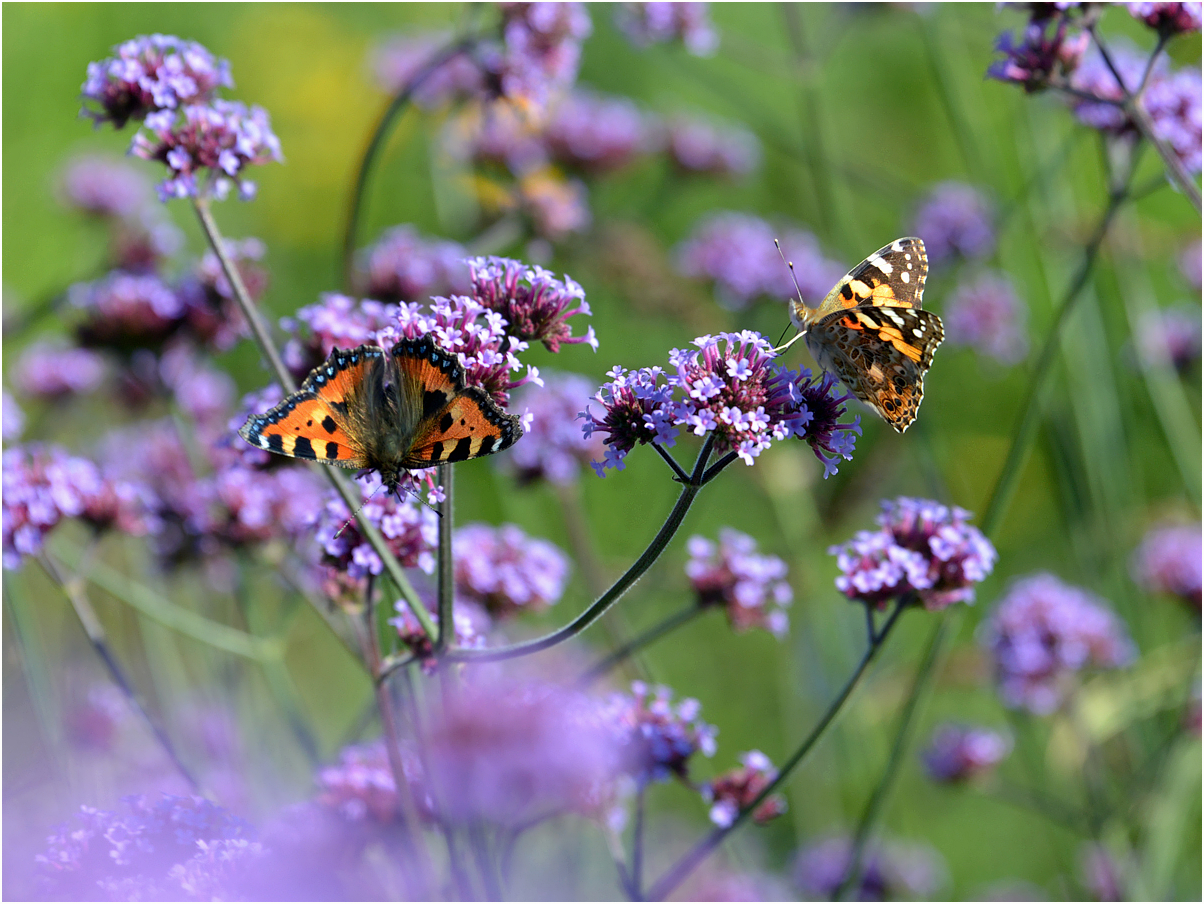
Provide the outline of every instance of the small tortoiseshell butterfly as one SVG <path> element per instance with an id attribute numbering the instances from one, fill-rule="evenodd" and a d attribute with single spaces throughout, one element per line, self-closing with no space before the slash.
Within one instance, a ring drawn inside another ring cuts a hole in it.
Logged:
<path id="1" fill-rule="evenodd" d="M 389 351 L 367 344 L 346 352 L 336 347 L 324 363 L 312 371 L 298 390 L 268 412 L 250 417 L 238 433 L 251 445 L 287 456 L 350 468 L 376 469 L 390 492 L 395 494 L 404 472 L 479 457 L 508 448 L 524 434 L 519 417 L 505 413 L 480 387 L 466 385 L 462 368 L 455 356 L 438 347 L 430 336 L 398 341 Z"/>
<path id="2" fill-rule="evenodd" d="M 921 308 L 928 267 L 924 242 L 915 236 L 899 239 L 873 253 L 844 276 L 815 310 L 798 298 L 790 301 L 790 318 L 801 333 L 777 351 L 781 352 L 799 338 L 803 338 L 817 363 L 842 381 L 855 396 L 875 410 L 893 429 L 902 434 L 916 417 L 923 394 L 923 379 L 932 364 L 933 354 L 945 336 L 940 317 Z"/>

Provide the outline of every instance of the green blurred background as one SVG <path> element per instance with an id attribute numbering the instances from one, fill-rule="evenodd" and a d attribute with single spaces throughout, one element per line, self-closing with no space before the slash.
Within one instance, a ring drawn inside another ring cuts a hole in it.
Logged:
<path id="1" fill-rule="evenodd" d="M 673 178 L 658 159 L 589 183 L 594 228 L 557 246 L 549 265 L 585 286 L 601 348 L 530 353 L 531 364 L 601 377 L 611 367 L 656 365 L 698 333 L 751 327 L 775 339 L 787 323 L 785 305 L 765 303 L 737 314 L 718 307 L 703 287 L 672 275 L 669 253 L 703 215 L 722 208 L 793 220 L 816 233 L 829 256 L 851 265 L 908 229 L 918 200 L 934 182 L 959 178 L 989 193 L 1000 211 L 996 266 L 1010 276 L 1027 304 L 1030 341 L 1038 349 L 1107 199 L 1099 141 L 1055 100 L 984 79 L 998 32 L 1022 27 L 1022 14 L 985 5 L 722 5 L 711 8 L 722 41 L 717 56 L 702 60 L 668 48 L 635 51 L 612 26 L 610 7 L 595 5 L 578 81 L 665 114 L 685 109 L 743 123 L 763 140 L 764 165 L 744 181 Z M 63 164 L 79 152 L 123 153 L 129 138 L 78 118 L 85 66 L 130 36 L 159 32 L 196 40 L 233 64 L 234 98 L 266 107 L 288 162 L 261 168 L 257 201 L 217 204 L 216 215 L 227 237 L 260 236 L 272 282 L 263 304 L 276 319 L 340 287 L 340 248 L 351 176 L 386 99 L 369 72 L 369 49 L 393 32 L 456 26 L 464 8 L 437 4 L 4 4 L 4 318 L 95 275 L 106 253 L 104 232 L 55 200 Z M 1147 381 L 1128 355 L 1132 312 L 1192 297 L 1174 264 L 1181 247 L 1199 237 L 1199 215 L 1167 186 L 1124 208 L 1063 341 L 1037 443 L 996 539 L 1000 560 L 939 667 L 912 744 L 944 718 L 1007 726 L 973 632 L 1011 578 L 1044 569 L 1106 597 L 1128 624 L 1143 657 L 1130 672 L 1096 686 L 1131 735 L 1123 754 L 1141 760 L 1177 717 L 1176 676 L 1190 676 L 1199 656 L 1198 616 L 1140 592 L 1128 575 L 1129 556 L 1150 524 L 1167 517 L 1199 520 L 1200 373 Z M 761 631 L 735 637 L 718 614 L 699 620 L 647 652 L 647 674 L 702 702 L 704 718 L 720 727 L 718 756 L 696 764 L 698 778 L 734 765 L 736 753 L 757 747 L 779 762 L 804 735 L 861 654 L 863 615 L 834 592 L 835 562 L 826 549 L 871 526 L 880 498 L 928 496 L 981 514 L 1010 443 L 1032 360 L 1007 369 L 948 344 L 936 355 L 919 421 L 901 438 L 869 413 L 855 458 L 828 482 L 807 448 L 773 448 L 752 468 L 734 467 L 701 495 L 671 551 L 585 641 L 601 649 L 608 632 L 633 633 L 685 604 L 684 539 L 734 526 L 789 563 L 795 596 L 790 637 L 781 643 Z M 252 615 L 190 574 L 157 575 L 139 541 L 115 539 L 102 548 L 104 561 L 184 607 L 283 641 L 283 657 L 261 665 L 173 632 L 98 589 L 94 601 L 139 689 L 182 744 L 186 706 L 227 706 L 240 724 L 251 788 L 244 815 L 253 820 L 309 793 L 314 760 L 332 760 L 371 704 L 371 687 L 357 665 L 308 608 L 286 605 L 267 565 L 252 568 Z M 78 763 L 65 750 L 61 722 L 85 676 L 102 676 L 65 600 L 33 566 L 5 575 L 4 764 L 7 849 L 12 823 L 47 827 L 83 803 L 111 808 L 122 791 L 118 767 Z M 979 897 L 998 881 L 1025 880 L 1054 898 L 1082 896 L 1076 864 L 1082 838 L 990 793 L 935 787 L 909 751 L 883 817 L 889 836 L 930 842 L 949 864 L 951 898 Z M 854 824 L 883 765 L 933 619 L 911 613 L 835 727 L 789 784 L 790 814 L 765 829 L 744 829 L 725 854 L 738 863 L 780 869 L 803 841 Z M 481 227 L 438 200 L 437 115 L 410 109 L 390 138 L 370 190 L 361 243 L 397 222 L 465 242 Z M 1183 766 L 1164 769 L 1109 831 L 1159 858 L 1156 893 L 1194 900 L 1200 895 L 1199 741 L 1185 740 Z M 641 448 L 622 473 L 583 477 L 580 500 L 605 570 L 616 575 L 643 548 L 677 495 L 663 462 Z M 559 498 L 549 488 L 517 489 L 485 461 L 458 469 L 457 521 L 517 522 L 532 534 L 560 541 L 567 531 Z M 1016 720 L 1017 750 L 1004 768 L 1024 783 L 1074 784 L 1074 748 L 1036 720 Z M 83 401 L 49 411 L 30 406 L 27 438 L 52 439 L 81 454 L 126 414 Z M 681 841 L 705 829 L 705 807 L 674 783 L 651 791 L 651 830 Z M 535 634 L 569 619 L 589 598 L 578 571 L 563 602 L 517 630 Z M 219 359 L 246 391 L 268 382 L 249 342 Z M 1121 10 L 1109 10 L 1102 27 L 1148 48 L 1153 38 Z M 194 256 L 205 250 L 190 207 L 176 200 L 167 206 Z M 924 305 L 940 313 L 957 274 L 933 268 Z M 46 317 L 31 330 L 3 337 L 7 363 L 31 338 L 63 328 Z M 1198 35 L 1171 45 L 1176 65 L 1200 63 Z M 1142 173 L 1159 171 L 1151 153 Z"/>

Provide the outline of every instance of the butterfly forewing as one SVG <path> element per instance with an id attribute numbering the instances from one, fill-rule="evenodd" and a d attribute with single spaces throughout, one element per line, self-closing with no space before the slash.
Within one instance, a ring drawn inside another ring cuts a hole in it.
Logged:
<path id="1" fill-rule="evenodd" d="M 798 325 L 818 322 L 836 312 L 867 305 L 878 307 L 918 308 L 922 306 L 922 298 L 928 267 L 926 252 L 922 240 L 913 236 L 893 241 L 868 257 L 842 278 L 826 297 L 818 308 L 799 310 L 800 304 L 796 299 L 792 304 L 792 317 Z"/>

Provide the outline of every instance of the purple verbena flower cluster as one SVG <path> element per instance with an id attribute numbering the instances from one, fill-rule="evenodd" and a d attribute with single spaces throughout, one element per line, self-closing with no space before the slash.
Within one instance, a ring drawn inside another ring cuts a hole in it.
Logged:
<path id="1" fill-rule="evenodd" d="M 212 250 L 207 250 L 190 274 L 181 281 L 177 291 L 185 306 L 184 321 L 190 335 L 217 351 L 224 351 L 233 347 L 240 338 L 248 335 L 248 329 L 229 282 L 217 256 Z M 266 252 L 266 245 L 258 238 L 251 237 L 227 242 L 226 251 L 252 301 L 258 301 L 268 289 L 268 271 L 259 264 Z"/>
<path id="2" fill-rule="evenodd" d="M 1130 14 L 1152 28 L 1166 35 L 1182 34 L 1201 31 L 1201 9 L 1203 4 L 1199 2 L 1130 2 L 1125 4 Z"/>
<path id="3" fill-rule="evenodd" d="M 19 439 L 24 430 L 25 416 L 23 411 L 8 391 L 4 390 L 2 395 L 3 405 L 0 421 L 2 425 L 4 442 L 8 443 Z"/>
<path id="4" fill-rule="evenodd" d="M 741 766 L 730 770 L 716 777 L 702 786 L 702 794 L 704 801 L 710 804 L 709 817 L 712 823 L 722 828 L 730 826 L 740 811 L 749 805 L 777 776 L 777 771 L 767 756 L 757 749 L 739 755 Z M 753 813 L 751 818 L 758 824 L 764 824 L 786 812 L 787 806 L 784 796 L 775 793 L 766 798 Z"/>
<path id="5" fill-rule="evenodd" d="M 1201 73 L 1199 69 L 1183 68 L 1165 78 L 1153 80 L 1145 92 L 1143 102 L 1153 124 L 1153 133 L 1171 147 L 1188 173 L 1198 173 L 1201 169 L 1202 122 L 1201 117 Z"/>
<path id="6" fill-rule="evenodd" d="M 631 684 L 631 695 L 614 694 L 607 704 L 607 719 L 618 735 L 624 771 L 632 776 L 639 785 L 668 780 L 673 775 L 686 780 L 689 758 L 697 751 L 710 758 L 715 753 L 717 728 L 700 720 L 701 707 L 697 700 L 688 697 L 673 705 L 673 691 L 663 685 L 652 688 L 640 680 Z"/>
<path id="7" fill-rule="evenodd" d="M 82 344 L 127 349 L 133 346 L 155 346 L 172 334 L 180 325 L 186 312 L 185 306 L 178 293 L 157 275 L 115 271 L 91 283 L 77 283 L 69 288 L 68 298 L 71 305 L 85 312 L 86 318 L 76 330 Z"/>
<path id="8" fill-rule="evenodd" d="M 562 165 L 595 175 L 616 171 L 628 165 L 639 156 L 653 149 L 653 124 L 629 98 L 602 95 L 578 89 L 559 103 L 542 139 L 551 158 Z"/>
<path id="9" fill-rule="evenodd" d="M 439 662 L 433 655 L 434 639 L 427 634 L 404 598 L 394 602 L 394 611 L 398 614 L 387 622 L 397 629 L 399 640 L 417 657 L 425 673 L 432 674 L 438 669 Z M 486 634 L 491 627 L 491 620 L 487 612 L 474 601 L 458 597 L 454 601 L 453 617 L 454 645 L 459 648 L 484 648 L 486 641 Z M 431 621 L 438 627 L 439 618 L 432 600 L 422 596 L 421 600 L 427 610 Z"/>
<path id="10" fill-rule="evenodd" d="M 700 607 L 722 606 L 734 630 L 740 632 L 755 628 L 764 628 L 780 639 L 787 633 L 789 623 L 785 609 L 793 600 L 792 590 L 786 580 L 787 568 L 785 562 L 776 556 L 763 556 L 756 553 L 756 541 L 751 537 L 730 528 L 720 528 L 718 544 L 700 536 L 693 536 L 686 542 L 690 558 L 685 567 L 686 574 L 695 592 Z"/>
<path id="11" fill-rule="evenodd" d="M 372 68 L 378 83 L 386 91 L 395 94 L 406 88 L 419 73 L 433 62 L 440 50 L 451 43 L 451 32 L 427 32 L 395 36 L 387 40 L 374 50 L 372 56 Z M 485 94 L 485 79 L 481 69 L 466 53 L 459 53 L 434 69 L 413 92 L 414 103 L 426 110 L 435 110 L 463 99 L 483 98 Z"/>
<path id="12" fill-rule="evenodd" d="M 104 356 L 93 350 L 54 341 L 37 341 L 23 350 L 12 372 L 11 378 L 15 389 L 25 396 L 52 400 L 92 392 L 101 386 L 109 371 Z"/>
<path id="13" fill-rule="evenodd" d="M 584 336 L 573 336 L 567 319 L 577 314 L 591 316 L 583 288 L 566 274 L 561 281 L 539 265 L 527 267 L 519 261 L 497 257 L 476 257 L 468 260 L 471 279 L 471 293 L 477 304 L 504 317 L 506 334 L 525 343 L 539 341 L 552 353 L 558 352 L 562 343 L 570 344 L 585 343 L 597 351 L 598 343 L 591 325 Z"/>
<path id="14" fill-rule="evenodd" d="M 1193 525 L 1161 525 L 1149 530 L 1133 555 L 1132 573 L 1136 583 L 1152 592 L 1173 595 L 1198 611 L 1201 606 L 1202 564 L 1201 527 L 1199 522 Z"/>
<path id="15" fill-rule="evenodd" d="M 143 209 L 149 197 L 148 184 L 141 171 L 125 162 L 115 161 L 102 156 L 89 155 L 76 158 L 66 167 L 62 179 L 62 190 L 65 202 L 83 212 L 97 216 L 118 219 L 130 218 Z"/>
<path id="16" fill-rule="evenodd" d="M 581 179 L 563 177 L 558 171 L 549 167 L 525 174 L 516 187 L 514 197 L 505 206 L 518 210 L 526 219 L 537 235 L 550 242 L 560 241 L 571 234 L 584 231 L 593 220 L 588 203 L 588 188 Z"/>
<path id="17" fill-rule="evenodd" d="M 714 53 L 719 43 L 718 35 L 710 20 L 708 2 L 632 2 L 621 4 L 615 14 L 615 24 L 636 47 L 643 47 L 680 40 L 691 54 L 698 56 L 708 56 Z"/>
<path id="18" fill-rule="evenodd" d="M 970 346 L 1006 365 L 1014 364 L 1023 359 L 1028 352 L 1028 341 L 1025 330 L 1027 309 L 1019 297 L 1010 279 L 1003 273 L 987 272 L 959 285 L 947 302 L 943 318 L 947 337 L 951 343 Z"/>
<path id="19" fill-rule="evenodd" d="M 338 813 L 341 818 L 350 823 L 395 824 L 400 814 L 396 783 L 383 741 L 377 740 L 369 743 L 347 746 L 340 751 L 338 763 L 320 768 L 315 778 L 318 789 L 317 801 L 320 805 Z M 419 814 L 426 822 L 435 818 L 434 806 L 425 788 L 425 782 L 417 752 L 403 745 L 399 752 L 404 772 L 413 798 L 419 804 Z"/>
<path id="20" fill-rule="evenodd" d="M 1123 624 L 1097 597 L 1077 587 L 1064 584 L 1053 575 L 1041 573 L 1017 580 L 983 625 L 981 640 L 992 656 L 999 693 L 1006 705 L 1046 716 L 1059 707 L 1072 687 L 1075 674 L 1085 668 L 1117 668 L 1130 662 L 1135 651 Z"/>
<path id="21" fill-rule="evenodd" d="M 559 485 L 566 485 L 575 481 L 582 466 L 601 457 L 605 453 L 600 437 L 586 438 L 574 419 L 589 401 L 593 385 L 587 378 L 574 374 L 546 373 L 542 375 L 545 385 L 524 387 L 513 399 L 513 410 L 526 412 L 523 441 L 515 445 L 501 461 L 501 466 L 513 473 L 521 485 L 543 480 Z"/>
<path id="22" fill-rule="evenodd" d="M 569 570 L 568 557 L 553 544 L 545 540 L 529 537 L 516 525 L 506 524 L 496 528 L 485 524 L 468 524 L 456 532 L 453 542 L 456 591 L 459 596 L 477 602 L 495 617 L 500 618 L 524 611 L 539 611 L 556 603 L 563 593 Z"/>
<path id="23" fill-rule="evenodd" d="M 940 726 L 934 733 L 927 748 L 921 754 L 926 772 L 933 781 L 949 784 L 963 782 L 991 771 L 1009 754 L 1012 745 L 1010 739 L 995 731 L 985 728 L 947 723 Z"/>
<path id="24" fill-rule="evenodd" d="M 927 845 L 889 842 L 870 844 L 862 855 L 858 882 L 847 891 L 848 899 L 867 901 L 917 899 L 930 899 L 947 881 L 947 870 L 940 855 Z M 826 900 L 832 899 L 843 883 L 852 864 L 853 841 L 850 836 L 840 834 L 811 844 L 801 850 L 795 862 L 794 877 L 796 885 L 809 899 Z"/>
<path id="25" fill-rule="evenodd" d="M 1138 322 L 1134 340 L 1136 352 L 1147 366 L 1170 366 L 1183 373 L 1201 356 L 1201 321 L 1199 305 L 1188 303 L 1166 308 L 1156 308 L 1143 313 Z"/>
<path id="26" fill-rule="evenodd" d="M 1049 87 L 1051 81 L 1063 80 L 1077 68 L 1087 50 L 1090 38 L 1086 32 L 1071 28 L 1073 19 L 1068 11 L 1056 8 L 1058 4 L 1030 3 L 1031 18 L 1017 41 L 1010 32 L 1000 34 L 994 49 L 1005 56 L 988 67 L 987 77 L 1022 85 L 1026 92 L 1032 93 Z"/>
<path id="27" fill-rule="evenodd" d="M 931 189 L 917 211 L 913 225 L 914 234 L 923 239 L 930 261 L 937 262 L 956 257 L 976 259 L 989 257 L 994 251 L 996 240 L 991 204 L 979 190 L 967 184 L 954 181 L 947 181 L 938 184 Z"/>
<path id="28" fill-rule="evenodd" d="M 283 350 L 283 359 L 295 377 L 303 377 L 327 358 L 335 347 L 351 349 L 374 341 L 380 332 L 388 329 L 395 323 L 400 310 L 399 306 L 368 299 L 359 300 L 337 293 L 323 293 L 318 303 L 300 308 L 292 317 L 282 318 L 281 327 L 291 335 Z"/>
<path id="29" fill-rule="evenodd" d="M 720 126 L 705 119 L 678 117 L 670 120 L 667 129 L 667 153 L 673 164 L 683 172 L 725 176 L 743 176 L 755 170 L 761 162 L 761 143 L 752 132 L 737 126 Z"/>
<path id="30" fill-rule="evenodd" d="M 836 580 L 837 589 L 850 599 L 883 609 L 888 601 L 912 594 L 930 611 L 937 611 L 959 602 L 974 602 L 973 584 L 980 582 L 990 573 L 997 557 L 995 549 L 979 530 L 966 522 L 971 513 L 956 507 L 948 507 L 929 500 L 901 497 L 895 500 L 883 500 L 878 531 L 861 531 L 843 545 L 830 547 L 829 553 L 836 555 L 841 574 Z"/>
<path id="31" fill-rule="evenodd" d="M 470 288 L 468 267 L 465 262 L 466 250 L 457 242 L 423 237 L 413 226 L 402 224 L 387 230 L 374 245 L 364 251 L 361 256 L 365 295 L 387 302 L 423 302 L 433 295 L 467 294 Z"/>
<path id="32" fill-rule="evenodd" d="M 570 86 L 576 77 L 580 61 L 582 43 L 592 32 L 592 23 L 585 4 L 574 2 L 506 2 L 499 4 L 502 16 L 503 49 L 494 66 L 503 96 L 542 110 L 552 96 Z"/>

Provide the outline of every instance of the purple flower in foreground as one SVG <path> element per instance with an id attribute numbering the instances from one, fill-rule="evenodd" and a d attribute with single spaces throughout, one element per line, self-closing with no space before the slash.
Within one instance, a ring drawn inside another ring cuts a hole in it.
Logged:
<path id="1" fill-rule="evenodd" d="M 615 24 L 633 44 L 640 47 L 680 40 L 691 54 L 698 56 L 708 56 L 714 53 L 719 43 L 718 35 L 710 20 L 708 2 L 633 2 L 621 4 L 615 14 Z"/>
<path id="2" fill-rule="evenodd" d="M 76 329 L 82 345 L 121 348 L 157 346 L 178 327 L 185 312 L 184 303 L 177 293 L 157 276 L 114 271 L 92 283 L 77 283 L 68 290 L 69 304 L 86 312 L 86 320 Z"/>
<path id="3" fill-rule="evenodd" d="M 710 758 L 715 753 L 717 728 L 700 720 L 701 707 L 697 700 L 688 697 L 673 705 L 673 692 L 666 686 L 650 687 L 642 681 L 633 681 L 631 687 L 632 695 L 616 694 L 608 701 L 606 719 L 618 736 L 624 771 L 632 776 L 641 786 L 656 781 L 666 781 L 673 775 L 687 780 L 689 758 L 697 751 Z"/>
<path id="4" fill-rule="evenodd" d="M 608 96 L 577 90 L 567 97 L 557 108 L 544 136 L 545 143 L 553 159 L 562 164 L 592 174 L 608 173 L 622 168 L 650 149 L 652 140 L 650 119 L 629 98 Z"/>
<path id="5" fill-rule="evenodd" d="M 1152 28 L 1166 35 L 1182 34 L 1201 30 L 1201 2 L 1130 2 L 1125 4 L 1130 14 Z"/>
<path id="6" fill-rule="evenodd" d="M 1027 311 L 1007 275 L 990 272 L 979 275 L 975 280 L 961 284 L 947 302 L 943 318 L 947 337 L 951 343 L 972 346 L 1003 364 L 1013 364 L 1023 359 L 1027 353 L 1028 342 L 1024 327 Z"/>
<path id="7" fill-rule="evenodd" d="M 462 245 L 452 241 L 424 238 L 412 226 L 404 224 L 388 229 L 374 245 L 362 252 L 361 263 L 364 273 L 365 295 L 388 302 L 424 302 L 433 295 L 468 294 L 470 287 L 468 267 L 465 262 L 466 252 Z"/>
<path id="8" fill-rule="evenodd" d="M 514 473 L 520 484 L 527 484 L 543 479 L 558 485 L 567 485 L 576 480 L 581 467 L 605 454 L 601 438 L 586 438 L 574 418 L 588 402 L 594 384 L 586 378 L 575 374 L 543 374 L 543 386 L 527 386 L 513 398 L 512 406 L 515 411 L 527 411 L 530 417 L 525 421 L 523 442 L 515 445 L 506 456 L 502 457 L 501 466 Z"/>
<path id="9" fill-rule="evenodd" d="M 723 606 L 733 629 L 739 632 L 762 627 L 780 638 L 785 635 L 789 624 L 785 608 L 792 602 L 792 590 L 786 580 L 787 566 L 779 557 L 757 555 L 755 539 L 730 528 L 720 528 L 718 544 L 699 536 L 692 536 L 687 543 L 690 559 L 685 568 L 687 577 L 696 593 L 699 607 Z"/>
<path id="10" fill-rule="evenodd" d="M 761 143 L 752 132 L 737 126 L 719 126 L 704 120 L 679 117 L 670 121 L 667 128 L 667 154 L 677 168 L 688 173 L 699 173 L 720 176 L 743 176 L 755 170 L 761 162 Z"/>
<path id="11" fill-rule="evenodd" d="M 431 32 L 396 36 L 387 40 L 372 52 L 372 68 L 378 83 L 386 91 L 394 95 L 409 85 L 414 78 L 432 62 L 440 50 L 451 43 L 451 32 Z M 481 97 L 485 94 L 485 83 L 482 71 L 467 53 L 459 53 L 439 66 L 427 76 L 413 94 L 414 103 L 425 110 L 434 110 L 459 100 Z"/>
<path id="12" fill-rule="evenodd" d="M 999 35 L 994 50 L 1005 55 L 987 69 L 987 77 L 1020 84 L 1030 93 L 1046 89 L 1052 79 L 1066 77 L 1076 69 L 1088 47 L 1089 35 L 1084 31 L 1069 31 L 1070 17 L 1056 9 L 1047 14 L 1050 4 L 1033 4 L 1034 10 L 1032 18 L 1023 31 L 1019 42 L 1008 32 Z"/>
<path id="13" fill-rule="evenodd" d="M 939 727 L 934 733 L 927 748 L 921 755 L 926 770 L 931 780 L 942 783 L 959 783 L 991 771 L 1011 750 L 1011 741 L 1000 733 L 985 728 L 952 724 L 947 723 Z"/>
<path id="14" fill-rule="evenodd" d="M 548 541 L 529 537 L 517 526 L 508 524 L 495 528 L 485 524 L 469 524 L 459 529 L 454 536 L 455 582 L 458 595 L 481 604 L 492 615 L 500 618 L 522 611 L 539 611 L 556 603 L 562 596 L 570 565 L 565 554 Z"/>
<path id="15" fill-rule="evenodd" d="M 972 186 L 954 181 L 947 181 L 933 187 L 917 211 L 913 226 L 914 233 L 924 240 L 929 259 L 935 262 L 958 256 L 971 259 L 988 257 L 993 253 L 996 240 L 991 206 L 983 194 Z"/>
<path id="16" fill-rule="evenodd" d="M 1098 598 L 1084 590 L 1064 584 L 1052 575 L 1041 573 L 1017 580 L 983 625 L 980 642 L 991 651 L 999 693 L 1007 706 L 1046 715 L 1058 708 L 1073 685 L 1075 673 L 1087 667 L 1114 668 L 1127 664 L 1134 657 L 1134 649 L 1123 624 Z"/>
<path id="17" fill-rule="evenodd" d="M 767 756 L 757 749 L 739 755 L 742 765 L 720 775 L 703 785 L 702 794 L 704 801 L 710 804 L 709 818 L 716 825 L 723 828 L 730 826 L 740 811 L 749 805 L 777 776 L 777 771 Z M 752 814 L 752 819 L 759 824 L 764 824 L 786 812 L 787 806 L 784 796 L 775 793 L 766 798 Z"/>
<path id="18" fill-rule="evenodd" d="M 401 309 L 396 305 L 389 305 L 369 299 L 359 300 L 337 293 L 323 293 L 318 303 L 298 309 L 293 317 L 282 318 L 281 327 L 292 336 L 286 344 L 283 355 L 286 364 L 296 377 L 303 377 L 327 358 L 334 348 L 352 349 L 375 340 L 378 333 L 394 325 Z"/>
<path id="19" fill-rule="evenodd" d="M 147 160 L 157 160 L 168 165 L 169 176 L 157 186 L 160 199 L 206 196 L 224 199 L 232 186 L 237 185 L 241 199 L 248 200 L 254 196 L 256 185 L 244 178 L 246 166 L 283 161 L 279 140 L 272 131 L 267 112 L 258 106 L 249 108 L 237 101 L 214 100 L 210 104 L 186 106 L 179 111 L 163 110 L 147 115 L 143 128 L 134 137 L 129 153 Z M 197 176 L 208 169 L 208 185 L 198 185 Z"/>
<path id="20" fill-rule="evenodd" d="M 1135 581 L 1149 591 L 1177 596 L 1184 602 L 1198 610 L 1201 606 L 1202 564 L 1201 539 L 1201 525 L 1197 523 L 1193 525 L 1165 525 L 1153 528 L 1146 534 L 1133 556 L 1132 573 Z"/>
<path id="21" fill-rule="evenodd" d="M 233 86 L 228 61 L 214 57 L 203 45 L 173 36 L 155 34 L 148 36 L 140 36 L 114 47 L 115 56 L 87 65 L 87 78 L 81 89 L 84 100 L 95 105 L 94 110 L 85 106 L 82 112 L 99 124 L 107 121 L 121 129 L 129 119 L 141 120 L 149 113 L 160 110 L 172 110 L 187 105 L 212 101 L 218 86 Z"/>
<path id="22" fill-rule="evenodd" d="M 851 886 L 847 894 L 850 900 L 871 901 L 931 898 L 947 881 L 947 871 L 940 855 L 927 845 L 890 842 L 869 844 L 862 856 L 858 881 Z M 799 852 L 794 868 L 794 877 L 797 887 L 808 897 L 819 900 L 831 899 L 843 883 L 851 864 L 853 842 L 849 836 L 841 835 L 808 845 Z"/>
<path id="23" fill-rule="evenodd" d="M 505 319 L 507 334 L 525 342 L 541 341 L 548 350 L 554 353 L 559 352 L 561 343 L 573 344 L 586 343 L 596 350 L 598 343 L 591 325 L 584 336 L 572 336 L 568 319 L 577 314 L 592 315 L 582 287 L 566 274 L 562 281 L 540 266 L 527 267 L 519 261 L 497 257 L 476 257 L 468 260 L 471 277 L 472 295 L 477 302 Z"/>
<path id="24" fill-rule="evenodd" d="M 4 389 L 2 398 L 3 402 L 2 414 L 0 414 L 0 423 L 2 423 L 3 437 L 4 442 L 8 443 L 19 438 L 23 432 L 25 417 L 24 413 L 8 391 Z"/>
<path id="25" fill-rule="evenodd" d="M 1134 339 L 1137 353 L 1145 364 L 1156 367 L 1169 365 L 1182 373 L 1201 356 L 1201 319 L 1199 305 L 1189 303 L 1167 308 L 1158 308 L 1147 311 L 1140 317 Z"/>
<path id="26" fill-rule="evenodd" d="M 836 587 L 850 599 L 881 608 L 890 600 L 914 593 L 927 610 L 937 611 L 959 602 L 971 603 L 974 599 L 973 584 L 981 582 L 992 570 L 997 554 L 992 545 L 979 530 L 966 522 L 970 512 L 927 500 L 901 497 L 882 501 L 883 512 L 877 519 L 881 529 L 876 531 L 861 531 L 843 545 L 830 547 L 828 553 L 837 555 L 841 576 L 836 579 Z"/>
<path id="27" fill-rule="evenodd" d="M 503 50 L 500 59 L 494 65 L 503 96 L 532 104 L 537 110 L 545 106 L 551 95 L 569 87 L 576 78 L 580 60 L 581 44 L 592 31 L 592 23 L 585 4 L 576 2 L 507 2 L 499 4 L 502 15 Z"/>
<path id="28" fill-rule="evenodd" d="M 97 155 L 87 155 L 76 158 L 68 165 L 62 177 L 62 192 L 65 202 L 80 211 L 102 217 L 121 219 L 132 217 L 149 199 L 149 185 L 141 171 L 128 164 Z"/>
<path id="29" fill-rule="evenodd" d="M 14 368 L 11 379 L 15 388 L 25 396 L 48 399 L 59 399 L 73 395 L 90 393 L 98 388 L 105 379 L 107 368 L 105 358 L 96 351 L 49 341 L 39 341 L 23 350 Z"/>

